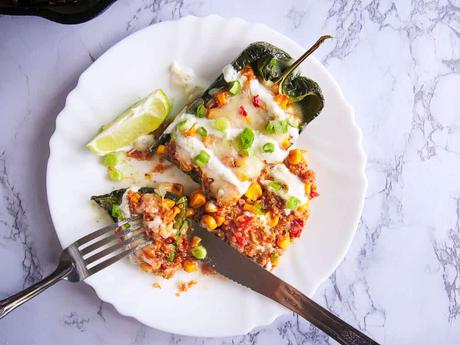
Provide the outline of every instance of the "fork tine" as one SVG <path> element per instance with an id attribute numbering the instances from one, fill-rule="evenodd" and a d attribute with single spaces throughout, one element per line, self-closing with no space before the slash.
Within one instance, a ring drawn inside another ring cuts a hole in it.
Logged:
<path id="1" fill-rule="evenodd" d="M 104 245 L 109 243 L 113 241 L 139 229 L 143 225 L 139 224 L 136 224 L 122 231 L 115 233 L 96 242 L 80 250 L 81 255 L 83 256 L 99 248 Z"/>
<path id="2" fill-rule="evenodd" d="M 89 269 L 88 270 L 88 276 L 90 276 L 95 273 L 107 267 L 116 262 L 124 257 L 133 253 L 147 245 L 151 244 L 153 242 L 150 240 L 148 241 L 142 242 L 142 243 L 133 248 L 124 251 L 100 263 Z"/>
<path id="3" fill-rule="evenodd" d="M 140 215 L 133 217 L 107 226 L 91 233 L 81 238 L 74 243 L 78 246 L 80 246 L 104 234 L 109 232 L 113 232 L 115 230 L 119 227 L 131 222 L 141 219 Z"/>
<path id="4" fill-rule="evenodd" d="M 85 264 L 88 265 L 107 255 L 125 247 L 134 242 L 141 239 L 146 236 L 146 232 L 142 232 L 125 240 L 109 247 L 91 256 L 86 259 L 84 259 Z"/>

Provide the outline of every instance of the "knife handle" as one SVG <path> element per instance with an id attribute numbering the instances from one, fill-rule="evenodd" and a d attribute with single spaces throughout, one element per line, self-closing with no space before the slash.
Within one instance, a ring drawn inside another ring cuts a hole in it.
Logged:
<path id="1" fill-rule="evenodd" d="M 282 296 L 278 296 L 277 300 L 286 307 L 295 312 L 329 335 L 332 338 L 341 344 L 354 345 L 379 345 L 379 344 L 358 330 L 336 316 L 312 300 L 290 285 L 286 284 L 282 284 L 277 292 Z"/>

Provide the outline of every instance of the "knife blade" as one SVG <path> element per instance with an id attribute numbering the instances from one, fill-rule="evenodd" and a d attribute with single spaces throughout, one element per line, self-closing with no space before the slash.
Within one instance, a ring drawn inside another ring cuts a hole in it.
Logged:
<path id="1" fill-rule="evenodd" d="M 193 234 L 201 238 L 201 244 L 207 249 L 207 255 L 203 262 L 222 275 L 244 286 L 277 302 L 300 315 L 341 344 L 346 344 L 359 345 L 363 344 L 378 345 L 378 343 L 336 316 L 303 294 L 298 290 L 262 267 L 204 228 L 197 222 L 193 220 L 192 225 L 194 230 Z"/>

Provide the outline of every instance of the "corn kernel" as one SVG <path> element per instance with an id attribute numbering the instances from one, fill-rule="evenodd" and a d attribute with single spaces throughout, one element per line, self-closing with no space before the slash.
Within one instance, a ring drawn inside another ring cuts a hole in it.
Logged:
<path id="1" fill-rule="evenodd" d="M 246 181 L 248 181 L 250 178 L 247 174 L 243 173 L 239 173 L 238 176 L 239 180 L 243 182 Z"/>
<path id="2" fill-rule="evenodd" d="M 181 210 L 178 206 L 174 206 L 173 211 L 173 217 L 176 217 L 181 211 Z"/>
<path id="3" fill-rule="evenodd" d="M 284 110 L 286 110 L 288 105 L 289 98 L 285 95 L 281 94 L 277 94 L 274 98 L 275 102 Z"/>
<path id="4" fill-rule="evenodd" d="M 217 207 L 215 203 L 211 201 L 207 201 L 209 202 L 206 202 L 205 207 L 205 211 L 208 213 L 214 213 L 218 211 Z"/>
<path id="5" fill-rule="evenodd" d="M 214 98 L 219 108 L 220 107 L 224 105 L 228 102 L 228 93 L 225 91 L 221 92 L 220 92 L 215 95 Z"/>
<path id="6" fill-rule="evenodd" d="M 194 215 L 195 214 L 195 210 L 192 208 L 188 208 L 186 211 L 185 215 L 187 216 L 185 217 L 190 217 Z"/>
<path id="7" fill-rule="evenodd" d="M 190 244 L 192 248 L 198 246 L 201 242 L 201 238 L 197 236 L 193 236 L 191 240 L 191 243 Z"/>
<path id="8" fill-rule="evenodd" d="M 215 215 L 214 218 L 216 222 L 218 228 L 219 227 L 225 222 L 225 217 L 223 216 L 219 216 Z"/>
<path id="9" fill-rule="evenodd" d="M 289 138 L 287 138 L 281 143 L 281 147 L 286 150 L 287 149 L 291 146 L 291 142 Z"/>
<path id="10" fill-rule="evenodd" d="M 151 258 L 155 258 L 155 253 L 154 249 L 150 246 L 145 246 L 147 247 L 143 247 L 142 250 L 147 257 Z"/>
<path id="11" fill-rule="evenodd" d="M 238 156 L 235 160 L 235 165 L 238 167 L 242 167 L 246 166 L 248 161 L 248 157 L 242 156 Z"/>
<path id="12" fill-rule="evenodd" d="M 309 207 L 310 200 L 309 200 L 304 204 L 299 206 L 297 210 L 301 212 L 307 210 Z"/>
<path id="13" fill-rule="evenodd" d="M 156 150 L 156 153 L 161 156 L 166 155 L 168 151 L 166 146 L 164 145 L 159 145 Z"/>
<path id="14" fill-rule="evenodd" d="M 216 112 L 215 108 L 213 108 L 209 110 L 207 116 L 207 118 L 211 119 L 215 119 L 217 116 L 217 110 Z"/>
<path id="15" fill-rule="evenodd" d="M 253 69 L 249 66 L 245 66 L 241 71 L 241 75 L 246 77 L 246 79 L 251 80 L 251 79 L 255 79 L 255 75 Z"/>
<path id="16" fill-rule="evenodd" d="M 274 227 L 278 224 L 279 220 L 279 216 L 275 214 L 271 213 L 273 212 L 268 212 L 267 215 L 267 222 L 270 227 Z"/>
<path id="17" fill-rule="evenodd" d="M 198 191 L 193 192 L 190 199 L 189 206 L 195 209 L 202 207 L 206 202 L 206 198 L 202 192 L 198 190 Z"/>
<path id="18" fill-rule="evenodd" d="M 137 192 L 134 192 L 128 191 L 128 199 L 130 204 L 133 205 L 137 204 L 140 200 L 141 198 L 141 194 Z"/>
<path id="19" fill-rule="evenodd" d="M 311 189 L 311 183 L 305 183 L 305 193 L 307 196 L 310 195 Z"/>
<path id="20" fill-rule="evenodd" d="M 203 215 L 202 219 L 201 220 L 202 222 L 208 229 L 213 230 L 217 228 L 217 224 L 215 218 L 210 215 Z"/>
<path id="21" fill-rule="evenodd" d="M 253 182 L 249 187 L 245 194 L 245 195 L 248 199 L 252 201 L 256 201 L 258 199 L 262 196 L 262 189 L 258 182 Z"/>
<path id="22" fill-rule="evenodd" d="M 139 268 L 145 272 L 150 272 L 152 271 L 152 267 L 146 263 L 140 263 L 139 266 Z"/>
<path id="23" fill-rule="evenodd" d="M 245 211 L 249 211 L 250 212 L 255 213 L 255 210 L 254 205 L 246 203 L 247 204 L 244 204 L 243 208 Z"/>
<path id="24" fill-rule="evenodd" d="M 288 233 L 286 236 L 282 237 L 278 237 L 276 243 L 280 248 L 285 249 L 287 248 L 290 243 L 290 237 Z"/>
<path id="25" fill-rule="evenodd" d="M 175 203 L 173 200 L 166 198 L 164 200 L 163 198 L 162 205 L 164 207 L 170 209 L 173 207 L 174 207 Z"/>
<path id="26" fill-rule="evenodd" d="M 183 262 L 183 267 L 184 271 L 188 272 L 189 273 L 194 272 L 196 271 L 198 266 L 197 262 L 193 260 L 188 259 Z"/>
<path id="27" fill-rule="evenodd" d="M 272 261 L 272 266 L 274 267 L 278 266 L 280 260 L 280 256 L 277 256 L 273 258 Z"/>
<path id="28" fill-rule="evenodd" d="M 296 165 L 302 162 L 303 158 L 301 150 L 297 149 L 294 149 L 289 152 L 288 157 L 287 159 L 290 164 L 295 165 Z"/>

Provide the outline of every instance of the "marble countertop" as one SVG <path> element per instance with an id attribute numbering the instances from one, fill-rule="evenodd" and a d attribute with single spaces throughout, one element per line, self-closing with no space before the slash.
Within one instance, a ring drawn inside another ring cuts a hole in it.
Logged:
<path id="1" fill-rule="evenodd" d="M 338 80 L 347 98 L 355 108 L 357 121 L 362 129 L 365 150 L 368 156 L 367 174 L 369 185 L 362 218 L 355 238 L 345 260 L 314 296 L 316 301 L 384 344 L 458 344 L 460 340 L 460 185 L 458 178 L 460 167 L 460 0 L 420 1 L 351 0 L 317 1 L 292 0 L 284 1 L 224 1 L 120 0 L 95 20 L 80 25 L 64 26 L 40 18 L 0 16 L 0 299 L 38 280 L 53 269 L 60 249 L 48 212 L 45 189 L 45 178 L 49 139 L 55 127 L 55 117 L 63 107 L 67 93 L 75 87 L 79 75 L 99 56 L 117 41 L 147 25 L 191 14 L 201 16 L 215 13 L 224 16 L 238 16 L 250 21 L 265 23 L 304 45 L 321 34 L 331 33 L 337 41 L 316 54 Z M 88 285 L 63 282 L 0 321 L 0 344 L 150 344 L 268 344 L 332 344 L 325 335 L 294 314 L 278 318 L 272 325 L 235 338 L 205 339 L 179 336 L 158 331 L 120 314 L 110 305 L 100 301 Z"/>

